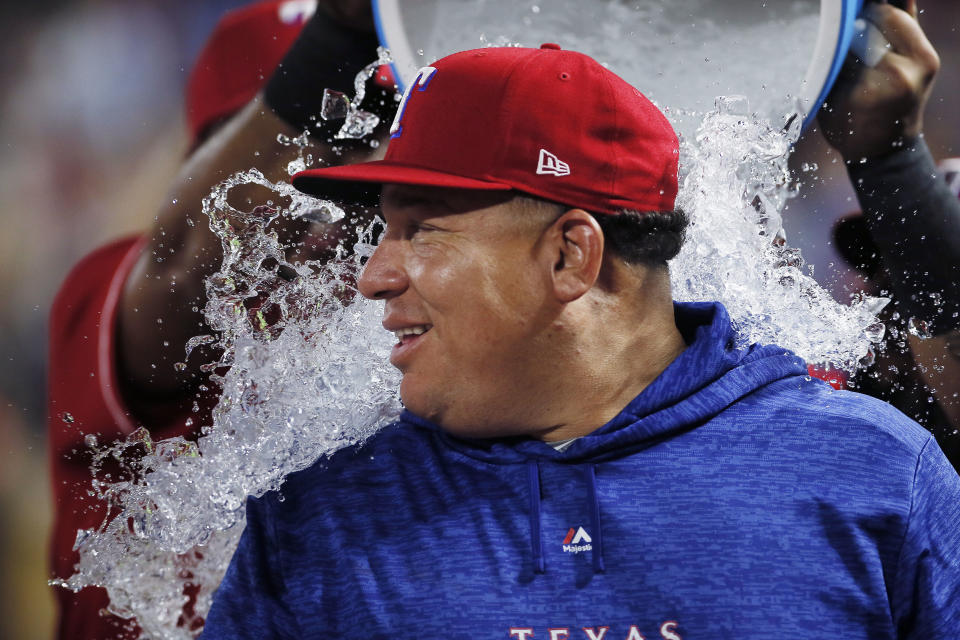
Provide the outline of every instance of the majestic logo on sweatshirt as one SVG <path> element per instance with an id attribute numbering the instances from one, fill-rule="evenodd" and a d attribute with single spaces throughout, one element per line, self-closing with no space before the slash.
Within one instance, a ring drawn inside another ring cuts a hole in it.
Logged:
<path id="1" fill-rule="evenodd" d="M 511 640 L 536 640 L 540 638 L 552 640 L 574 640 L 574 638 L 586 640 L 647 640 L 648 636 L 645 636 L 637 625 L 632 625 L 627 629 L 611 630 L 610 626 L 580 627 L 582 635 L 569 627 L 551 627 L 547 629 L 539 629 L 538 632 L 546 632 L 538 635 L 533 627 L 511 627 L 509 631 Z M 678 622 L 673 620 L 662 622 L 657 629 L 658 634 L 650 636 L 650 640 L 684 640 L 677 631 Z"/>
<path id="2" fill-rule="evenodd" d="M 568 531 L 563 541 L 562 547 L 564 552 L 576 554 L 582 552 L 592 550 L 592 539 L 582 526 L 575 529 L 571 527 Z"/>

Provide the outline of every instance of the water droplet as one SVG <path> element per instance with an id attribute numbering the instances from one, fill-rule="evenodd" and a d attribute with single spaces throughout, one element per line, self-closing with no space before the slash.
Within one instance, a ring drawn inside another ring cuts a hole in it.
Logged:
<path id="1" fill-rule="evenodd" d="M 64 423 L 69 424 L 74 424 L 75 420 L 74 416 L 68 412 L 61 412 L 61 419 Z"/>
<path id="2" fill-rule="evenodd" d="M 929 339 L 933 337 L 929 322 L 925 320 L 914 317 L 908 318 L 907 328 L 909 333 L 922 340 Z"/>
<path id="3" fill-rule="evenodd" d="M 98 441 L 96 435 L 92 434 L 87 434 L 84 438 L 85 445 L 88 447 L 93 448 L 97 447 Z"/>
<path id="4" fill-rule="evenodd" d="M 874 343 L 880 342 L 884 337 L 886 329 L 885 325 L 881 322 L 876 322 L 871 324 L 864 329 L 864 334 L 868 340 Z"/>
<path id="5" fill-rule="evenodd" d="M 874 316 L 878 315 L 891 301 L 891 298 L 883 296 L 877 296 L 873 297 L 863 296 L 860 303 L 867 312 L 868 313 Z"/>
<path id="6" fill-rule="evenodd" d="M 320 116 L 325 120 L 343 119 L 347 116 L 350 106 L 350 99 L 342 92 L 329 89 L 325 89 L 323 95 Z"/>
<path id="7" fill-rule="evenodd" d="M 748 99 L 742 95 L 729 95 L 716 98 L 715 103 L 715 107 L 720 114 L 727 115 L 741 116 L 749 113 L 750 109 Z"/>

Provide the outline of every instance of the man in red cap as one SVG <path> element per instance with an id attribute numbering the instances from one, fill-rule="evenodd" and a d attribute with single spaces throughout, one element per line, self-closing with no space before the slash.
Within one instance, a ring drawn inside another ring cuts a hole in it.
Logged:
<path id="1" fill-rule="evenodd" d="M 776 345 L 741 346 L 722 304 L 672 302 L 668 263 L 681 246 L 686 219 L 674 206 L 677 189 L 677 139 L 666 119 L 640 92 L 587 56 L 546 44 L 539 49 L 493 48 L 456 53 L 421 69 L 399 106 L 384 160 L 301 172 L 293 178 L 296 188 L 365 202 L 380 201 L 386 228 L 357 285 L 361 294 L 384 303 L 383 327 L 397 336 L 389 359 L 401 372 L 402 417 L 367 441 L 289 477 L 281 490 L 247 502 L 247 527 L 207 618 L 204 638 L 354 638 L 465 637 L 560 640 L 803 637 L 816 628 L 844 638 L 952 638 L 960 621 L 960 481 L 927 431 L 882 402 L 810 379 L 803 360 Z"/>
<path id="2" fill-rule="evenodd" d="M 220 262 L 220 245 L 200 211 L 201 201 L 214 185 L 236 172 L 256 167 L 271 181 L 287 179 L 286 165 L 296 158 L 296 148 L 277 143 L 278 133 L 293 138 L 311 129 L 314 156 L 333 164 L 369 157 L 369 147 L 347 147 L 343 156 L 334 153 L 317 119 L 325 87 L 352 93 L 355 74 L 378 57 L 369 1 L 268 0 L 229 12 L 220 21 L 199 56 L 187 83 L 186 116 L 191 136 L 191 152 L 148 234 L 117 240 L 86 256 L 67 277 L 51 309 L 48 432 L 55 514 L 51 545 L 52 575 L 68 578 L 78 558 L 72 548 L 79 529 L 100 527 L 106 516 L 106 505 L 92 494 L 90 436 L 104 447 L 145 426 L 155 439 L 179 436 L 195 439 L 201 427 L 209 424 L 213 393 L 201 393 L 208 376 L 199 369 L 205 358 L 194 356 L 184 371 L 175 370 L 188 338 L 206 332 L 196 308 L 203 308 L 204 279 Z M 102 588 L 86 588 L 77 593 L 59 587 L 55 592 L 59 611 L 58 638 L 74 640 L 137 637 L 136 624 L 105 613 L 109 598 Z M 302 241 L 308 249 L 336 242 L 341 230 L 317 225 Z M 231 191 L 231 202 L 263 202 L 273 194 L 247 186 Z M 188 605 L 181 624 L 195 629 L 200 623 Z M 118 473 L 107 461 L 99 475 Z M 372 100 L 382 96 L 370 90 Z"/>

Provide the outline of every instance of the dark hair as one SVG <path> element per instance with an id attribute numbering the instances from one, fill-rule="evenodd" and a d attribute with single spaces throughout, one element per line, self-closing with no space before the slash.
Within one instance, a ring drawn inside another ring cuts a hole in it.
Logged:
<path id="1" fill-rule="evenodd" d="M 678 254 L 685 239 L 685 232 L 689 222 L 688 216 L 681 210 L 640 212 L 636 210 L 623 209 L 617 215 L 590 213 L 598 223 L 603 233 L 606 247 L 615 255 L 629 264 L 652 267 L 663 266 Z M 572 206 L 520 193 L 516 197 L 526 205 L 555 220 Z"/>
<path id="2" fill-rule="evenodd" d="M 678 254 L 685 238 L 685 233 L 689 220 L 682 210 L 666 211 L 640 212 L 633 210 L 623 210 L 618 215 L 592 214 L 597 221 L 603 233 L 607 245 L 614 254 L 629 264 L 638 264 L 648 266 L 657 266 L 664 265 Z"/>

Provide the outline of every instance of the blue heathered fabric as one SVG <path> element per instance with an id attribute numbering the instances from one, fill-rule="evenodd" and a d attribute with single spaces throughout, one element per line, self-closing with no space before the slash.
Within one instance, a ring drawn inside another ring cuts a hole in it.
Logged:
<path id="1" fill-rule="evenodd" d="M 686 304 L 677 306 L 678 323 L 690 347 L 612 421 L 560 452 L 537 440 L 464 441 L 409 413 L 361 447 L 345 450 L 287 479 L 281 493 L 248 500 L 248 525 L 210 612 L 203 638 L 289 638 L 690 639 L 893 638 L 960 639 L 960 481 L 928 432 L 886 404 L 809 379 L 803 361 L 775 345 L 735 349 L 729 318 L 720 304 Z"/>

